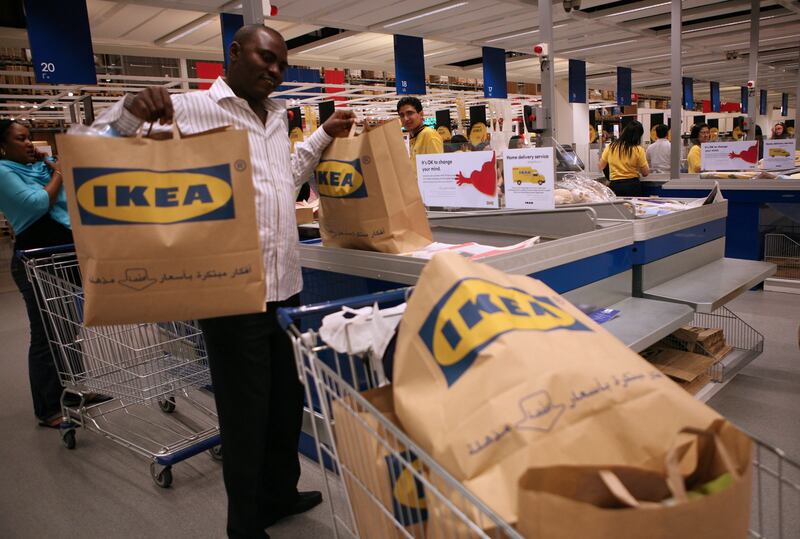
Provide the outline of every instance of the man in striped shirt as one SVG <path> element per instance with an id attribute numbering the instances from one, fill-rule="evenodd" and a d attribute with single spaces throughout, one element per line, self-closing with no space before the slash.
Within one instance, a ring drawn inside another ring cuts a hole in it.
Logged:
<path id="1" fill-rule="evenodd" d="M 219 77 L 209 90 L 170 96 L 164 87 L 149 87 L 135 96 L 130 95 L 103 114 L 95 125 L 110 125 L 124 136 L 134 134 L 144 122 L 167 124 L 175 121 L 184 133 L 193 134 L 228 125 L 248 132 L 259 231 L 267 283 L 267 312 L 209 319 L 200 321 L 206 341 L 224 452 L 223 473 L 228 499 L 227 535 L 231 538 L 268 538 L 265 529 L 286 516 L 306 511 L 322 501 L 320 492 L 297 492 L 300 471 L 298 446 L 303 410 L 303 389 L 299 382 L 290 342 L 274 317 L 277 307 L 296 305 L 302 285 L 294 207 L 296 191 L 308 179 L 332 137 L 347 135 L 354 120 L 353 112 L 338 110 L 305 142 L 296 144 L 296 153 L 290 155 L 286 104 L 267 98 L 281 83 L 287 64 L 287 46 L 278 31 L 259 25 L 246 25 L 236 33 L 229 51 L 229 65 L 225 78 Z"/>

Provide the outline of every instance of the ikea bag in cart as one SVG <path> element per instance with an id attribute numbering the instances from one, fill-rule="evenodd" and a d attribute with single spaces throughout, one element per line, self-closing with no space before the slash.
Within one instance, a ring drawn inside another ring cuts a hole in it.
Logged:
<path id="1" fill-rule="evenodd" d="M 412 164 L 406 149 L 399 123 L 394 121 L 366 130 L 359 135 L 335 139 L 325 151 L 315 171 L 315 178 L 320 197 L 320 234 L 324 245 L 329 246 L 377 251 L 397 254 L 421 249 L 431 243 L 432 235 Z"/>
<path id="2" fill-rule="evenodd" d="M 662 472 L 630 467 L 565 466 L 530 469 L 520 481 L 518 529 L 523 536 L 553 539 L 607 539 L 637 539 L 644 537 L 652 539 L 692 538 L 715 539 L 745 539 L 748 535 L 748 524 L 750 515 L 753 443 L 748 437 L 724 420 L 719 420 L 705 430 L 687 429 L 698 438 L 688 446 L 675 446 L 667 455 Z M 682 459 L 691 471 L 684 477 L 678 464 Z"/>
<path id="3" fill-rule="evenodd" d="M 518 508 L 518 480 L 529 468 L 562 465 L 632 466 L 658 471 L 677 434 L 685 427 L 705 429 L 720 416 L 690 395 L 542 282 L 524 276 L 510 275 L 451 253 L 437 254 L 423 270 L 400 325 L 393 372 L 394 407 L 404 429 L 414 441 L 506 521 L 515 525 L 522 508 Z M 446 512 L 439 511 L 431 497 L 428 504 L 428 527 Z"/>
<path id="4" fill-rule="evenodd" d="M 85 299 L 83 315 L 86 326 L 195 319 L 263 311 L 265 307 L 266 287 L 257 224 L 247 134 L 242 131 L 225 129 L 181 138 L 176 127 L 170 140 L 156 140 L 143 137 L 115 138 L 66 134 L 57 137 L 74 238 L 83 280 Z"/>

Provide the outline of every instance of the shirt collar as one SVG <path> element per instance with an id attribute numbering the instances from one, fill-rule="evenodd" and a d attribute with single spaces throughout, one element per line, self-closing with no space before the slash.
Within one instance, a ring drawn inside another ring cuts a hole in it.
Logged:
<path id="1" fill-rule="evenodd" d="M 217 78 L 208 91 L 211 98 L 218 103 L 224 99 L 242 99 L 236 95 L 226 82 L 222 76 Z M 278 101 L 267 97 L 264 101 L 266 110 L 270 111 L 277 112 L 286 110 L 285 100 Z"/>

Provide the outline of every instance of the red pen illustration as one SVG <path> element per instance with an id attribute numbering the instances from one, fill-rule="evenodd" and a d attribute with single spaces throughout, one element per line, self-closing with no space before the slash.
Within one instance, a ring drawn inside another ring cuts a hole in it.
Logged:
<path id="1" fill-rule="evenodd" d="M 470 184 L 480 192 L 488 196 L 495 196 L 497 187 L 496 183 L 495 166 L 496 158 L 493 153 L 491 160 L 484 163 L 479 170 L 474 170 L 467 178 L 461 173 L 457 174 L 456 179 L 457 185 Z"/>
<path id="2" fill-rule="evenodd" d="M 758 144 L 757 142 L 745 150 L 741 152 L 731 152 L 729 155 L 730 159 L 739 158 L 749 163 L 755 164 L 758 160 Z"/>

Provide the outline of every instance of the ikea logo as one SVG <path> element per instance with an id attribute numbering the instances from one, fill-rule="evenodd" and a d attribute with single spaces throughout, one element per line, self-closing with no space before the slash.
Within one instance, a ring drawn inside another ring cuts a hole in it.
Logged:
<path id="1" fill-rule="evenodd" d="M 385 457 L 392 494 L 393 515 L 403 526 L 409 526 L 427 520 L 428 516 L 424 485 L 413 472 L 417 472 L 420 476 L 424 473 L 422 463 L 412 451 L 405 451 L 395 454 L 391 454 Z"/>
<path id="2" fill-rule="evenodd" d="M 367 191 L 362 172 L 360 160 L 356 159 L 352 161 L 330 160 L 321 160 L 315 171 L 315 178 L 320 196 L 336 198 L 367 198 Z"/>
<path id="3" fill-rule="evenodd" d="M 231 219 L 235 217 L 230 165 L 225 164 L 208 167 L 168 171 L 159 171 L 124 168 L 77 168 L 73 170 L 77 202 L 82 225 L 156 224 L 170 224 L 212 220 Z"/>
<path id="4" fill-rule="evenodd" d="M 459 281 L 439 300 L 426 319 L 419 332 L 421 338 L 441 369 L 449 386 L 455 383 L 474 362 L 479 352 L 505 333 L 521 330 L 534 331 L 568 330 L 573 331 L 590 331 L 588 327 L 575 319 L 572 315 L 558 307 L 550 297 L 531 295 L 519 289 L 504 287 L 483 279 L 468 278 Z"/>

